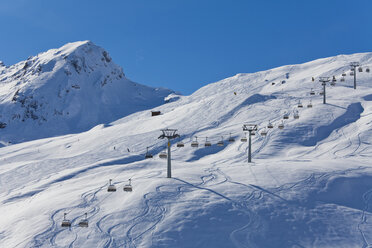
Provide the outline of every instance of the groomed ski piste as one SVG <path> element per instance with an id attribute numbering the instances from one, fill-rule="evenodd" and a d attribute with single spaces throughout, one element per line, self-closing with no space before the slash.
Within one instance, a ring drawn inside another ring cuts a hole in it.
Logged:
<path id="1" fill-rule="evenodd" d="M 372 52 L 326 58 L 298 65 L 291 65 L 251 74 L 240 74 L 203 87 L 191 95 L 152 109 L 161 111 L 161 115 L 152 117 L 149 110 L 134 113 L 112 123 L 98 125 L 87 132 L 37 140 L 7 146 L 0 149 L 0 247 L 251 247 L 372 247 L 372 161 L 372 73 L 366 72 L 372 65 Z M 172 178 L 167 178 L 167 161 L 157 156 L 166 149 L 166 140 L 158 139 L 163 128 L 175 128 L 181 137 L 172 141 Z M 239 141 L 245 135 L 242 129 L 243 124 L 257 124 L 259 129 L 252 138 L 252 163 L 247 163 L 247 143 Z M 327 83 L 326 90 L 327 104 L 323 104 L 322 88 L 319 77 L 336 77 L 335 87 Z M 360 62 L 363 72 L 357 71 L 357 88 L 353 90 L 353 78 L 350 74 L 350 64 L 354 61 Z M 89 224 L 87 228 L 78 225 L 86 212 Z M 133 192 L 124 192 L 122 187 L 132 180 Z M 65 213 L 72 227 L 60 227 Z M 117 192 L 107 192 L 110 178 Z M 203 147 L 207 136 L 212 143 L 212 147 Z M 145 160 L 146 147 L 154 157 Z M 196 136 L 199 148 L 190 147 Z M 184 147 L 176 147 L 178 141 L 184 142 Z M 264 130 L 268 131 L 266 137 L 259 134 Z M 288 119 L 282 119 L 285 113 L 290 114 Z M 277 128 L 283 120 L 284 129 Z M 223 139 L 224 146 L 215 145 Z M 267 128 L 269 122 L 273 124 L 273 129 Z M 297 110 L 299 119 L 293 118 Z M 297 107 L 301 101 L 303 108 Z M 311 100 L 312 108 L 307 107 Z M 343 72 L 345 81 L 341 82 Z M 312 89 L 315 95 L 309 95 Z M 236 141 L 229 142 L 230 137 Z"/>

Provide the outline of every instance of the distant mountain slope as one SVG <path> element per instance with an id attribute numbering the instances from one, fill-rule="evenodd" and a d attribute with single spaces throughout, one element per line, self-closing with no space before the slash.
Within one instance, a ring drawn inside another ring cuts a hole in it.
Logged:
<path id="1" fill-rule="evenodd" d="M 152 88 L 132 82 L 126 78 L 121 67 L 115 64 L 105 50 L 88 41 L 68 43 L 59 49 L 52 49 L 11 66 L 6 67 L 0 62 L 0 128 L 0 134 L 1 140 L 15 142 L 84 131 L 100 123 L 107 123 L 132 113 L 159 105 L 164 103 L 164 98 L 171 94 L 171 90 L 159 88 Z"/>

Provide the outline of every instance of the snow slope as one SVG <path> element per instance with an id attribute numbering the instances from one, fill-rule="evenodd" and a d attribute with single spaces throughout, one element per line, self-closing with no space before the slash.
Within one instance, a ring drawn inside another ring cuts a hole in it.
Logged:
<path id="1" fill-rule="evenodd" d="M 372 65 L 372 52 L 326 58 L 299 65 L 292 65 L 250 74 L 240 74 L 206 86 L 189 96 L 181 96 L 179 100 L 158 107 L 164 114 L 151 118 L 146 110 L 137 112 L 106 125 L 99 125 L 86 132 L 26 142 L 1 148 L 0 181 L 0 241 L 1 247 L 372 247 L 371 213 L 372 171 L 371 157 L 372 151 L 372 101 L 371 73 L 363 72 L 357 74 L 358 86 L 354 91 L 348 65 L 352 61 L 360 62 L 364 70 Z M 161 128 L 177 128 L 181 138 L 172 143 L 172 179 L 166 178 L 166 162 L 156 156 L 165 149 L 166 141 L 158 139 Z M 247 164 L 247 144 L 239 141 L 244 135 L 242 128 L 243 123 L 258 124 L 259 130 L 252 140 L 253 163 Z M 321 102 L 319 76 L 334 76 L 338 79 L 335 86 L 327 86 L 327 105 Z M 72 222 L 72 228 L 61 228 L 64 212 Z M 89 228 L 80 228 L 78 224 L 86 212 L 88 216 Z M 108 179 L 112 179 L 119 191 L 107 193 Z M 122 188 L 132 178 L 133 193 L 125 193 Z M 189 145 L 196 136 L 201 145 L 196 149 Z M 154 154 L 154 158 L 145 160 L 146 147 Z M 206 137 L 213 143 L 213 147 L 203 147 Z M 174 143 L 182 140 L 186 146 L 178 149 Z M 342 72 L 347 72 L 345 83 L 340 81 Z M 226 143 L 222 148 L 215 145 L 221 139 Z M 269 131 L 266 137 L 258 134 L 265 129 Z M 299 119 L 294 119 L 293 111 L 299 111 Z M 284 113 L 290 113 L 289 120 L 283 120 Z M 282 120 L 285 126 L 283 130 L 277 129 Z M 266 129 L 269 122 L 275 125 L 273 129 Z M 310 97 L 311 87 L 318 94 Z M 313 108 L 306 108 L 311 97 Z M 227 141 L 230 136 L 236 139 L 232 144 Z M 298 108 L 298 101 L 303 102 L 304 108 Z"/>
<path id="2" fill-rule="evenodd" d="M 5 144 L 9 142 L 16 143 L 23 141 L 85 131 L 98 124 L 111 122 L 132 113 L 157 106 L 164 103 L 164 98 L 173 92 L 171 90 L 159 88 L 152 88 L 132 82 L 126 78 L 121 67 L 115 64 L 107 52 L 89 41 L 82 41 L 67 44 L 60 48 L 50 50 L 27 59 L 9 67 L 0 64 L 0 123 L 7 126 L 0 130 L 1 139 Z"/>

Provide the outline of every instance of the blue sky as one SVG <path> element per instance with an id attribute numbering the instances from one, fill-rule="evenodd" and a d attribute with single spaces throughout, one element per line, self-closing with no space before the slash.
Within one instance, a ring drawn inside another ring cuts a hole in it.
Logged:
<path id="1" fill-rule="evenodd" d="M 341 0 L 262 0 L 256 1 L 242 0 L 90 0 L 0 0 L 0 60 L 9 65 L 25 59 L 29 56 L 53 48 L 59 47 L 68 42 L 83 40 L 90 40 L 107 50 L 116 63 L 122 66 L 128 78 L 145 85 L 167 87 L 189 95 L 204 85 L 240 73 L 254 72 L 288 64 L 301 63 L 323 57 L 361 52 L 372 52 L 372 0 L 345 1 Z"/>

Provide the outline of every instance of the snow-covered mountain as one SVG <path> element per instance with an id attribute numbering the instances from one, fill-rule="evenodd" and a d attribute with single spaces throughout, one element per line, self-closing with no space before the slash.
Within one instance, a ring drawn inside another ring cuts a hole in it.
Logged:
<path id="1" fill-rule="evenodd" d="M 157 106 L 164 103 L 164 98 L 171 94 L 171 90 L 159 88 L 151 88 L 131 81 L 126 78 L 121 67 L 115 64 L 107 52 L 89 41 L 68 43 L 59 49 L 52 49 L 11 66 L 6 67 L 0 62 L 0 128 L 0 137 L 3 142 L 17 142 L 34 139 L 84 131 L 98 124 L 110 122 L 132 113 Z"/>
<path id="2" fill-rule="evenodd" d="M 147 111 L 139 111 L 106 125 L 98 125 L 87 132 L 32 141 L 0 148 L 0 247 L 263 247 L 370 247 L 372 243 L 371 213 L 372 171 L 372 96 L 371 73 L 365 70 L 372 67 L 372 52 L 326 58 L 298 65 L 291 65 L 251 74 L 240 74 L 203 87 L 190 96 L 172 96 L 167 100 L 179 99 L 157 107 L 164 114 L 151 117 Z M 158 139 L 162 128 L 177 128 L 181 138 L 172 142 L 172 179 L 166 178 L 166 160 L 159 159 L 158 154 L 165 150 L 166 141 Z M 243 123 L 258 124 L 258 130 L 252 138 L 253 163 L 247 164 L 247 143 L 239 141 L 245 135 L 242 129 Z M 322 104 L 322 87 L 318 79 L 322 76 L 335 76 L 335 86 L 326 83 L 327 104 Z M 357 90 L 352 88 L 353 83 L 349 63 L 354 61 L 361 63 L 362 73 L 357 68 Z M 60 227 L 65 213 L 71 222 L 71 228 Z M 123 187 L 132 178 L 133 193 L 124 192 Z M 109 178 L 117 188 L 117 192 L 107 193 Z M 88 228 L 79 227 L 78 223 L 85 217 L 86 212 L 89 224 Z M 146 147 L 155 158 L 145 160 Z M 191 140 L 198 140 L 199 148 L 190 147 Z M 205 140 L 213 142 L 211 147 L 204 147 Z M 184 147 L 175 146 L 178 141 L 184 142 Z M 224 146 L 216 146 L 217 141 L 223 141 Z M 266 129 L 267 136 L 260 135 Z M 270 122 L 274 128 L 267 128 Z M 230 136 L 236 142 L 229 142 Z M 277 128 L 283 123 L 284 129 Z"/>

